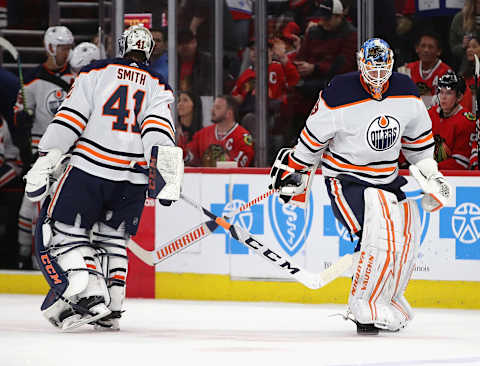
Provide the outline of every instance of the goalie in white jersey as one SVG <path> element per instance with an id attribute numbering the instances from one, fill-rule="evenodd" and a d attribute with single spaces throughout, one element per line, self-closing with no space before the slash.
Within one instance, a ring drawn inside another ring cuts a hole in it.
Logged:
<path id="1" fill-rule="evenodd" d="M 430 118 L 414 84 L 409 77 L 392 71 L 393 65 L 393 52 L 385 41 L 375 38 L 365 42 L 358 54 L 359 71 L 336 76 L 321 93 L 294 148 L 281 150 L 271 172 L 273 187 L 279 188 L 282 201 L 296 204 L 303 202 L 308 195 L 308 184 L 312 168 L 320 161 L 334 215 L 351 233 L 361 237 L 355 251 L 361 251 L 354 265 L 354 274 L 349 297 L 349 316 L 357 325 L 358 333 L 376 334 L 380 329 L 396 331 L 404 327 L 413 316 L 411 308 L 403 295 L 412 273 L 420 240 L 420 220 L 416 203 L 407 199 L 401 188 L 407 180 L 398 174 L 398 159 L 401 150 L 411 165 L 411 171 L 425 192 L 421 206 L 428 211 L 438 210 L 450 200 L 451 187 L 439 171 L 433 157 L 434 143 Z"/>
<path id="2" fill-rule="evenodd" d="M 122 310 L 127 272 L 126 240 L 136 233 L 143 207 L 149 178 L 144 172 L 149 164 L 151 175 L 147 195 L 160 199 L 161 204 L 168 205 L 178 199 L 183 171 L 182 149 L 175 147 L 175 131 L 169 106 L 174 100 L 172 91 L 162 78 L 146 65 L 155 46 L 151 33 L 142 26 L 133 26 L 126 30 L 119 41 L 122 58 L 96 61 L 82 68 L 66 99 L 48 127 L 39 144 L 39 151 L 43 154 L 28 173 L 26 191 L 31 200 L 39 200 L 47 194 L 50 174 L 55 171 L 65 155 L 71 152 L 70 163 L 53 188 L 52 198 L 46 200 L 37 226 L 35 238 L 36 252 L 43 273 L 52 288 L 42 306 L 43 313 L 52 324 L 64 330 L 70 330 L 87 323 L 106 328 L 117 329 Z M 161 186 L 154 185 L 161 179 Z"/>

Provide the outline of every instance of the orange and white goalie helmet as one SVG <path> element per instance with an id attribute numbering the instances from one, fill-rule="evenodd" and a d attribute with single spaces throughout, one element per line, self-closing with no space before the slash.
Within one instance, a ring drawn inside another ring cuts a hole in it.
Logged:
<path id="1" fill-rule="evenodd" d="M 91 63 L 92 61 L 100 59 L 100 51 L 98 47 L 94 44 L 89 42 L 82 42 L 74 48 L 72 52 L 70 61 L 70 65 L 72 69 L 75 73 L 79 72 L 81 68 Z"/>
<path id="2" fill-rule="evenodd" d="M 366 41 L 358 52 L 357 57 L 358 65 L 361 72 L 362 76 L 366 83 L 375 88 L 381 88 L 388 80 L 392 74 L 394 59 L 393 52 L 387 42 L 379 38 L 373 38 Z"/>
<path id="3" fill-rule="evenodd" d="M 56 56 L 56 50 L 58 45 L 72 45 L 73 47 L 74 42 L 74 38 L 72 33 L 67 27 L 63 26 L 52 26 L 47 29 L 44 36 L 44 42 L 45 48 L 48 54 L 52 56 Z"/>
<path id="4" fill-rule="evenodd" d="M 124 31 L 122 35 L 119 40 L 119 46 L 120 54 L 122 57 L 129 52 L 135 50 L 144 52 L 147 61 L 149 60 L 154 48 L 155 44 L 153 37 L 150 31 L 142 25 L 133 25 Z"/>

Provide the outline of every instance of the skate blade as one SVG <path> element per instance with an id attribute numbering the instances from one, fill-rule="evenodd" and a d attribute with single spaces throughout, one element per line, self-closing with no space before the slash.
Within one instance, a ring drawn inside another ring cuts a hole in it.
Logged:
<path id="1" fill-rule="evenodd" d="M 87 317 L 82 317 L 78 320 L 76 321 L 72 321 L 64 322 L 62 326 L 62 331 L 67 332 L 71 331 L 83 325 L 93 322 L 102 318 L 109 315 L 111 312 L 110 310 L 107 312 L 103 312 L 91 317 L 85 316 Z"/>

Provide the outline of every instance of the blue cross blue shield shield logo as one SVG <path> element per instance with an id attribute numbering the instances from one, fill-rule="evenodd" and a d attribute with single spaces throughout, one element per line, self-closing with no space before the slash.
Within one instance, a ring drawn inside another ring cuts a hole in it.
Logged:
<path id="1" fill-rule="evenodd" d="M 293 256 L 302 248 L 309 234 L 311 226 L 314 206 L 312 193 L 310 193 L 310 198 L 309 203 L 305 209 L 289 204 L 283 204 L 279 199 L 278 195 L 270 196 L 268 206 L 272 230 L 279 244 L 288 255 Z"/>

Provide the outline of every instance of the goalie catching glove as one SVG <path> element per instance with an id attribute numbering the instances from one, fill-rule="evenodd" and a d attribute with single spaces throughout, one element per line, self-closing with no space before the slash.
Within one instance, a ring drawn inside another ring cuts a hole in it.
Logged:
<path id="1" fill-rule="evenodd" d="M 46 155 L 39 157 L 25 176 L 26 183 L 25 192 L 27 197 L 30 201 L 35 202 L 42 200 L 48 194 L 50 186 L 50 177 L 55 174 L 57 170 L 61 169 L 63 170 L 64 157 L 66 157 L 59 149 L 54 149 L 49 151 Z"/>
<path id="2" fill-rule="evenodd" d="M 304 206 L 306 203 L 306 198 L 311 182 L 310 177 L 313 170 L 313 166 L 302 162 L 293 156 L 293 149 L 288 148 L 284 148 L 279 151 L 270 172 L 271 184 L 269 185 L 269 189 L 275 189 L 279 190 L 280 200 L 284 203 L 294 203 L 300 206 Z"/>
<path id="3" fill-rule="evenodd" d="M 416 164 L 412 164 L 409 169 L 412 175 L 417 181 L 424 192 L 424 195 L 421 201 L 421 204 L 424 210 L 431 212 L 438 210 L 449 203 L 452 197 L 452 187 L 445 178 L 438 170 L 437 163 L 432 159 L 423 159 Z"/>

